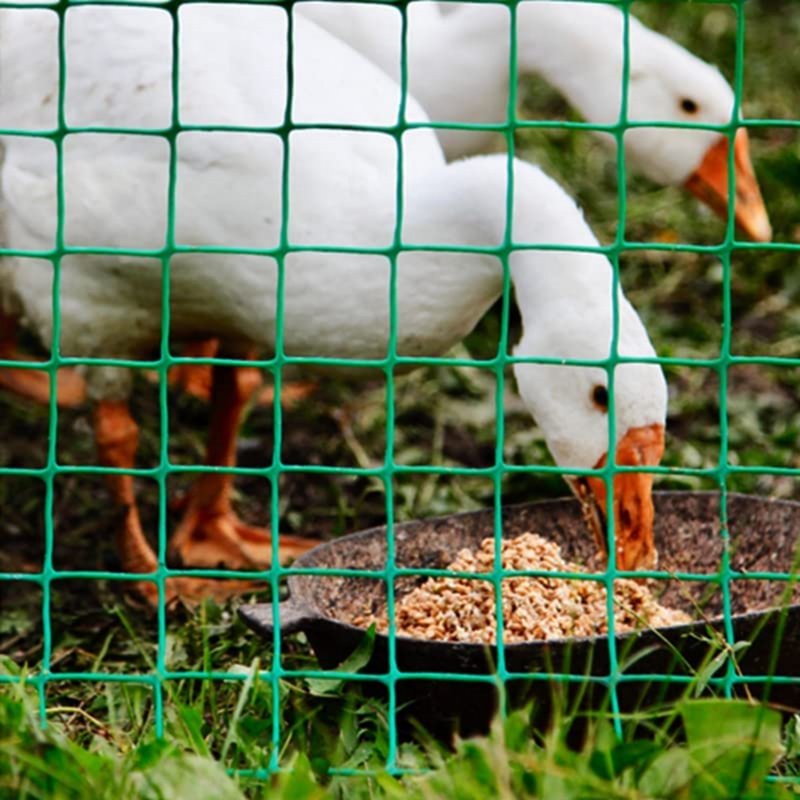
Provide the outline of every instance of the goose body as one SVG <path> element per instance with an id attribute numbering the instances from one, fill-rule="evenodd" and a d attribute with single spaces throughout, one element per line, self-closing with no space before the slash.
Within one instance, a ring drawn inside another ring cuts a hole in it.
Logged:
<path id="1" fill-rule="evenodd" d="M 291 137 L 288 235 L 293 244 L 384 248 L 392 244 L 397 153 L 389 137 L 345 132 L 302 131 Z M 174 239 L 178 245 L 276 249 L 282 229 L 281 186 L 283 147 L 275 135 L 185 133 L 178 138 L 179 159 Z M 85 134 L 67 139 L 64 147 L 66 195 L 65 238 L 68 245 L 159 250 L 166 242 L 168 150 L 162 139 L 121 135 Z M 169 86 L 169 17 L 163 13 L 89 7 L 67 25 L 68 45 L 83 53 L 92 41 L 98 62 L 77 74 L 69 87 L 68 114 L 84 125 L 161 127 L 169 122 L 169 107 L 162 102 Z M 285 349 L 296 354 L 349 357 L 385 357 L 388 326 L 389 269 L 386 257 L 298 253 L 286 258 Z M 240 42 L 237 54 L 258 57 L 265 77 L 281 76 L 286 60 L 285 15 L 240 7 L 235 14 L 186 14 L 182 29 L 184 123 L 277 126 L 283 118 L 286 88 L 264 92 L 241 80 L 238 93 L 225 92 L 207 78 L 252 74 L 253 63 L 226 63 L 227 53 L 213 46 L 214 36 Z M 60 294 L 63 354 L 87 356 L 146 356 L 159 342 L 161 323 L 161 262 L 154 258 L 69 256 L 62 260 Z M 231 348 L 247 341 L 271 351 L 275 335 L 277 265 L 273 258 L 202 254 L 175 256 L 171 262 L 171 332 L 176 339 L 218 334 Z M 451 256 L 405 256 L 397 288 L 402 352 L 442 352 L 469 331 L 501 286 L 497 264 L 471 258 L 456 266 Z M 48 143 L 21 138 L 7 139 L 3 186 L 8 240 L 18 249 L 47 250 L 54 246 L 56 230 L 56 172 Z M 350 58 L 304 65 L 295 88 L 294 107 L 300 120 L 384 125 L 393 113 L 391 81 L 378 71 L 355 92 L 341 90 L 362 60 L 342 47 Z M 49 344 L 52 326 L 50 264 L 21 259 L 3 261 L 4 285 L 12 284 L 29 322 Z M 408 184 L 415 166 L 444 171 L 445 163 L 432 133 L 411 136 L 404 152 Z M 118 50 L 110 30 L 139 43 L 115 69 L 130 85 L 113 81 L 104 94 L 91 83 Z M 297 23 L 298 56 L 321 53 L 330 38 L 313 25 Z M 55 97 L 55 85 L 27 87 L 12 74 L 9 80 L 21 93 Z M 439 311 L 435 318 L 414 301 L 421 280 Z M 42 13 L 40 22 L 55 36 L 55 16 Z M 162 67 L 143 76 L 134 63 Z M 46 126 L 53 120 L 38 119 L 31 127 Z M 416 224 L 409 218 L 406 227 L 412 238 Z M 261 44 L 267 32 L 274 47 Z M 55 72 L 39 67 L 34 75 Z"/>
<path id="2" fill-rule="evenodd" d="M 444 14 L 439 3 L 415 2 L 407 4 L 407 72 L 409 89 L 434 121 L 502 125 L 508 117 L 511 16 L 509 9 L 499 4 L 463 3 Z M 613 126 L 620 121 L 624 67 L 625 16 L 620 9 L 603 3 L 528 1 L 516 5 L 517 76 L 536 75 L 551 83 L 590 123 Z M 628 33 L 630 49 L 627 118 L 629 122 L 685 123 L 723 126 L 731 123 L 734 99 L 732 89 L 718 70 L 666 37 L 646 27 L 631 14 Z M 660 184 L 684 185 L 721 213 L 727 211 L 727 159 L 717 157 L 719 149 L 727 149 L 727 139 L 714 130 L 634 127 L 623 136 L 628 165 Z M 300 4 L 298 11 L 369 57 L 398 83 L 401 76 L 401 18 L 398 10 L 387 5 L 325 1 Z M 736 145 L 737 221 L 748 236 L 757 240 L 771 239 L 771 229 L 750 160 L 745 130 L 741 130 Z M 439 128 L 436 132 L 449 159 L 488 151 L 494 144 L 494 132 Z M 412 107 L 406 117 L 411 121 L 421 121 Z"/>
<path id="3" fill-rule="evenodd" d="M 64 142 L 65 241 L 68 246 L 134 249 L 135 253 L 71 253 L 60 259 L 61 353 L 81 357 L 143 358 L 157 350 L 162 336 L 162 258 L 170 264 L 170 340 L 219 339 L 226 356 L 275 351 L 279 262 L 284 272 L 283 349 L 289 355 L 378 359 L 388 355 L 391 270 L 385 250 L 393 245 L 397 224 L 397 150 L 393 139 L 383 134 L 310 128 L 289 134 L 288 203 L 283 203 L 284 144 L 275 134 L 190 131 L 177 135 L 174 244 L 201 250 L 170 255 L 167 205 L 170 150 L 160 137 L 97 132 L 68 136 Z M 508 157 L 477 157 L 448 165 L 432 130 L 424 129 L 403 136 L 402 243 L 414 248 L 397 256 L 397 351 L 404 356 L 439 355 L 469 332 L 503 289 L 503 267 L 495 252 L 455 253 L 424 249 L 428 246 L 499 248 L 508 236 L 525 245 L 554 243 L 596 248 L 598 243 L 574 203 L 558 185 L 533 165 L 513 161 L 513 214 L 506 220 Z M 286 110 L 286 20 L 280 8 L 225 5 L 186 5 L 180 10 L 181 68 L 179 116 L 183 125 L 278 126 Z M 86 6 L 68 11 L 66 49 L 87 59 L 68 84 L 67 118 L 92 127 L 168 126 L 170 86 L 170 16 L 157 9 Z M 608 357 L 612 334 L 613 272 L 602 254 L 522 248 L 508 259 L 525 330 L 516 355 L 600 360 Z M 385 124 L 396 112 L 397 85 L 364 58 L 307 20 L 295 19 L 292 120 L 305 123 Z M 523 397 L 541 425 L 557 464 L 593 468 L 609 451 L 606 411 L 592 404 L 592 391 L 608 379 L 604 369 L 518 363 L 514 367 Z M 2 184 L 5 236 L 13 250 L 50 251 L 56 243 L 56 170 L 47 142 L 6 136 Z M 615 387 L 618 455 L 639 466 L 657 463 L 662 451 L 667 389 L 659 366 L 635 363 L 616 368 Z M 0 283 L 5 301 L 48 346 L 53 338 L 52 266 L 34 255 L 0 260 Z M 90 392 L 101 410 L 96 433 L 106 464 L 132 467 L 132 423 L 125 407 L 129 370 L 96 366 L 88 372 Z M 626 473 L 614 493 L 627 521 L 619 529 L 620 563 L 629 566 L 652 562 L 651 476 Z M 14 91 L 40 93 L 30 104 L 31 116 L 14 124 L 37 126 L 57 87 L 46 47 L 22 55 L 38 60 L 18 73 Z M 650 359 L 655 353 L 639 316 L 618 289 L 620 354 Z M 238 387 L 220 389 L 211 425 L 232 434 L 223 403 L 241 404 Z M 153 569 L 153 558 L 133 557 L 128 542 L 128 568 L 138 572 Z M 372 255 L 313 250 L 332 246 L 377 249 Z M 43 38 L 53 36 L 54 14 L 37 17 Z M 124 541 L 141 539 L 138 520 L 129 516 Z M 116 487 L 117 497 L 131 508 L 132 483 Z M 0 38 L 12 37 L 16 20 L 2 19 Z M 313 248 L 281 255 L 283 233 L 293 247 Z M 201 252 L 208 247 L 245 248 L 245 253 Z M 606 490 L 601 480 L 594 501 L 604 508 Z M 409 110 L 422 118 L 424 111 L 410 98 Z"/>
<path id="4" fill-rule="evenodd" d="M 382 135 L 310 130 L 291 134 L 287 236 L 293 245 L 386 248 L 393 244 L 398 154 L 391 139 Z M 283 149 L 276 135 L 190 132 L 179 136 L 174 240 L 177 245 L 274 249 L 280 242 Z M 168 148 L 159 138 L 106 134 L 79 134 L 64 144 L 66 203 L 64 236 L 68 245 L 157 251 L 166 244 Z M 190 8 L 182 22 L 182 121 L 189 124 L 278 125 L 284 113 L 286 88 L 264 92 L 235 76 L 253 74 L 244 55 L 259 56 L 264 76 L 281 76 L 286 58 L 284 14 L 239 6 L 234 15 Z M 301 252 L 286 256 L 284 348 L 288 354 L 379 359 L 387 354 L 390 271 L 386 256 Z M 161 264 L 158 258 L 80 255 L 63 258 L 60 284 L 61 352 L 70 356 L 147 357 L 161 337 Z M 496 157 L 448 167 L 432 132 L 423 129 L 404 139 L 404 243 L 498 247 L 505 231 L 506 158 Z M 169 84 L 169 17 L 161 12 L 87 7 L 67 26 L 68 44 L 80 52 L 105 38 L 109 59 L 121 49 L 109 29 L 139 43 L 116 68 L 132 85 L 114 81 L 105 95 L 88 81 L 107 70 L 105 59 L 75 76 L 68 97 L 68 114 L 85 125 L 159 127 L 169 121 L 169 109 L 162 96 Z M 170 262 L 170 332 L 177 340 L 217 335 L 235 350 L 253 342 L 269 353 L 274 346 L 277 299 L 277 263 L 273 257 L 199 253 L 175 255 Z M 405 356 L 443 353 L 471 329 L 502 289 L 502 267 L 496 257 L 429 252 L 401 254 L 397 272 L 398 351 Z M 377 70 L 356 85 L 349 79 L 364 61 L 343 46 L 342 57 L 304 61 L 293 94 L 299 122 L 370 124 L 391 119 L 395 86 Z M 56 230 L 55 160 L 39 158 L 39 142 L 7 138 L 3 186 L 8 240 L 18 249 L 47 250 L 54 246 Z M 518 165 L 515 235 L 520 242 L 597 243 L 568 196 L 539 170 Z M 49 343 L 52 329 L 51 268 L 19 258 L 1 262 L 33 328 Z M 525 261 L 579 265 L 575 283 L 605 304 L 610 291 L 610 271 L 603 257 L 526 253 Z M 296 20 L 297 58 L 325 53 L 333 40 L 316 26 Z M 570 294 L 565 270 L 553 283 L 541 267 L 540 290 L 529 298 L 540 305 Z M 239 43 L 233 66 L 212 42 L 222 37 Z M 208 80 L 209 74 L 238 86 L 240 92 L 224 92 Z M 143 75 L 131 65 L 159 63 L 164 70 Z M 53 14 L 41 19 L 54 26 Z"/>

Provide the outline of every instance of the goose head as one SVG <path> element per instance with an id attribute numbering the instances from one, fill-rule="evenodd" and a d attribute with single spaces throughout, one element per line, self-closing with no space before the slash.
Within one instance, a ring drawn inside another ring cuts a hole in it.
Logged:
<path id="1" fill-rule="evenodd" d="M 555 462 L 562 468 L 602 469 L 609 461 L 609 396 L 608 374 L 604 368 L 520 362 L 513 365 L 520 393 L 542 431 Z M 652 474 L 625 470 L 614 477 L 612 510 L 608 508 L 606 482 L 598 476 L 573 477 L 565 479 L 582 504 L 586 521 L 604 552 L 607 546 L 606 519 L 613 514 L 617 567 L 627 570 L 654 567 L 658 560 L 653 537 Z M 652 363 L 624 363 L 614 368 L 613 395 L 615 419 L 615 461 L 618 466 L 634 468 L 658 466 L 664 450 L 667 390 L 662 368 Z M 608 307 L 583 308 L 579 313 L 570 304 L 558 304 L 534 327 L 527 329 L 515 351 L 516 357 L 547 357 L 563 359 L 600 360 L 608 357 L 609 347 L 610 316 Z M 624 298 L 620 297 L 619 354 L 634 358 L 651 357 L 655 354 L 641 320 Z"/>
<path id="2" fill-rule="evenodd" d="M 628 98 L 628 119 L 634 125 L 624 132 L 625 152 L 629 165 L 659 184 L 684 186 L 723 217 L 728 213 L 728 161 L 729 137 L 718 130 L 673 128 L 672 123 L 729 127 L 734 120 L 734 93 L 720 71 L 667 37 L 653 31 L 631 16 L 629 29 Z M 576 13 L 574 3 L 535 3 L 522 4 L 522 21 L 530 29 L 539 31 L 529 49 L 537 48 L 535 64 L 587 119 L 594 123 L 613 125 L 620 119 L 623 77 L 623 14 L 616 9 L 594 4 Z M 740 128 L 734 139 L 734 164 L 736 184 L 735 222 L 749 238 L 762 242 L 771 239 L 771 227 L 750 159 L 747 132 Z M 659 127 L 636 127 L 636 123 L 658 122 Z M 520 58 L 531 60 L 527 50 L 521 49 Z M 568 48 L 560 45 L 565 38 L 573 44 Z"/>
<path id="3" fill-rule="evenodd" d="M 629 118 L 633 121 L 655 121 L 720 126 L 729 125 L 733 117 L 734 97 L 732 89 L 719 71 L 663 36 L 647 31 L 647 36 L 633 36 L 628 96 Z M 729 136 L 713 130 L 644 127 L 630 129 L 625 135 L 626 152 L 637 167 L 658 183 L 682 185 L 722 216 L 727 215 L 729 190 Z M 740 229 L 754 241 L 769 241 L 772 231 L 750 157 L 747 130 L 739 129 L 734 137 L 735 205 L 735 220 Z"/>

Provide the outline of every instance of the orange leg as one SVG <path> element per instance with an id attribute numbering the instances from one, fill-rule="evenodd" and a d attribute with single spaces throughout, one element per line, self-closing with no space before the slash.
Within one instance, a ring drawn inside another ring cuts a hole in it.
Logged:
<path id="1" fill-rule="evenodd" d="M 208 402 L 211 396 L 212 382 L 212 366 L 205 364 L 181 364 L 170 369 L 168 380 L 170 387 L 180 389 L 197 398 Z M 219 341 L 215 339 L 210 339 L 203 341 L 190 343 L 184 347 L 183 356 L 195 358 L 212 358 L 216 356 L 219 348 Z"/>
<path id="2" fill-rule="evenodd" d="M 209 402 L 212 394 L 212 366 L 205 364 L 181 364 L 170 369 L 168 381 L 171 388 L 179 388 L 198 399 Z M 316 383 L 307 381 L 285 384 L 282 389 L 281 398 L 283 408 L 290 408 L 316 391 Z M 194 358 L 215 358 L 219 349 L 219 340 L 209 339 L 204 341 L 189 343 L 184 347 L 182 356 Z M 274 400 L 274 389 L 270 386 L 265 386 L 256 393 L 254 402 L 258 405 L 271 405 Z"/>
<path id="3" fill-rule="evenodd" d="M 291 409 L 303 400 L 314 394 L 318 387 L 318 383 L 311 381 L 291 381 L 293 382 L 283 384 L 281 390 L 281 407 L 284 409 Z M 269 385 L 261 388 L 256 397 L 255 404 L 265 406 L 273 404 L 275 395 L 273 386 Z"/>
<path id="4" fill-rule="evenodd" d="M 100 462 L 104 465 L 121 469 L 133 469 L 138 442 L 138 428 L 129 411 L 126 402 L 105 401 L 98 404 L 95 411 L 94 427 Z M 123 569 L 128 572 L 139 573 L 153 573 L 158 567 L 156 555 L 144 536 L 134 494 L 134 481 L 132 475 L 114 474 L 108 478 L 113 497 L 126 511 L 123 525 L 116 538 Z M 189 603 L 197 602 L 207 597 L 214 597 L 220 600 L 252 590 L 257 585 L 250 581 L 219 581 L 181 577 L 168 579 L 166 583 L 166 599 L 168 603 L 180 599 Z M 132 587 L 152 605 L 158 605 L 158 590 L 155 583 L 148 581 L 136 581 Z"/>
<path id="5" fill-rule="evenodd" d="M 246 525 L 236 516 L 231 503 L 233 475 L 229 473 L 204 473 L 195 481 L 188 494 L 183 518 L 171 539 L 170 553 L 178 557 L 183 564 L 200 567 L 267 568 L 272 561 L 272 538 L 268 530 Z M 213 372 L 209 436 L 206 464 L 232 468 L 236 462 L 236 439 L 242 415 L 247 404 L 261 385 L 261 375 L 256 368 L 235 368 L 215 365 Z M 281 561 L 296 557 L 319 543 L 310 539 L 280 535 L 279 550 Z"/>
<path id="6" fill-rule="evenodd" d="M 7 367 L 1 367 L 0 372 L 0 386 L 18 395 L 45 405 L 49 403 L 51 389 L 49 374 L 38 370 Z M 74 407 L 80 405 L 85 401 L 86 391 L 84 380 L 74 370 L 65 368 L 58 371 L 56 391 L 58 405 L 62 407 Z M 17 325 L 14 319 L 0 312 L 0 359 L 15 361 L 29 361 L 34 360 L 16 350 Z"/>

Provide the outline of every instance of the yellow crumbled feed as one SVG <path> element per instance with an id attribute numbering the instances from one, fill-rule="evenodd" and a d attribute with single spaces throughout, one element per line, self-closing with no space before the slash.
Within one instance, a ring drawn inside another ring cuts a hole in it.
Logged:
<path id="1" fill-rule="evenodd" d="M 511 577 L 503 580 L 503 613 L 506 644 L 530 641 L 603 634 L 607 632 L 606 588 L 598 581 L 541 577 Z M 430 578 L 396 602 L 396 629 L 398 634 L 423 639 L 454 642 L 496 643 L 496 616 L 493 584 L 487 580 L 451 578 Z M 625 632 L 644 627 L 658 627 L 689 622 L 690 618 L 683 612 L 662 607 L 646 586 L 629 579 L 617 579 L 614 592 L 615 631 Z M 586 572 L 585 568 L 563 559 L 558 545 L 535 533 L 527 533 L 502 543 L 502 562 L 505 570 L 549 570 L 565 572 Z M 483 539 L 477 552 L 463 549 L 446 569 L 461 572 L 490 572 L 494 564 L 494 539 Z M 378 631 L 385 633 L 389 627 L 385 609 L 380 615 L 358 617 L 356 624 L 366 626 L 375 623 Z"/>

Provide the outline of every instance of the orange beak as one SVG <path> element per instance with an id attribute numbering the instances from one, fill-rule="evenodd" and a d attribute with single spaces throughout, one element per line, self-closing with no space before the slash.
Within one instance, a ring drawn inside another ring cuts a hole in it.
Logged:
<path id="1" fill-rule="evenodd" d="M 654 509 L 652 498 L 653 474 L 625 472 L 614 477 L 614 508 L 616 555 L 616 565 L 623 570 L 655 568 L 657 560 L 653 531 Z M 617 464 L 621 466 L 658 466 L 664 451 L 665 434 L 664 425 L 654 424 L 629 430 L 618 444 L 616 454 Z M 582 504 L 587 522 L 592 529 L 601 550 L 607 551 L 605 521 L 607 516 L 606 485 L 601 478 L 587 477 L 569 482 Z M 594 468 L 599 469 L 605 465 L 607 457 L 605 454 Z"/>
<path id="2" fill-rule="evenodd" d="M 735 220 L 737 225 L 749 239 L 759 242 L 769 242 L 772 237 L 772 230 L 752 164 L 749 151 L 749 138 L 745 129 L 739 129 L 734 139 L 735 197 Z M 727 218 L 729 193 L 728 176 L 729 138 L 723 137 L 708 150 L 700 165 L 685 183 L 686 188 L 723 218 Z"/>

